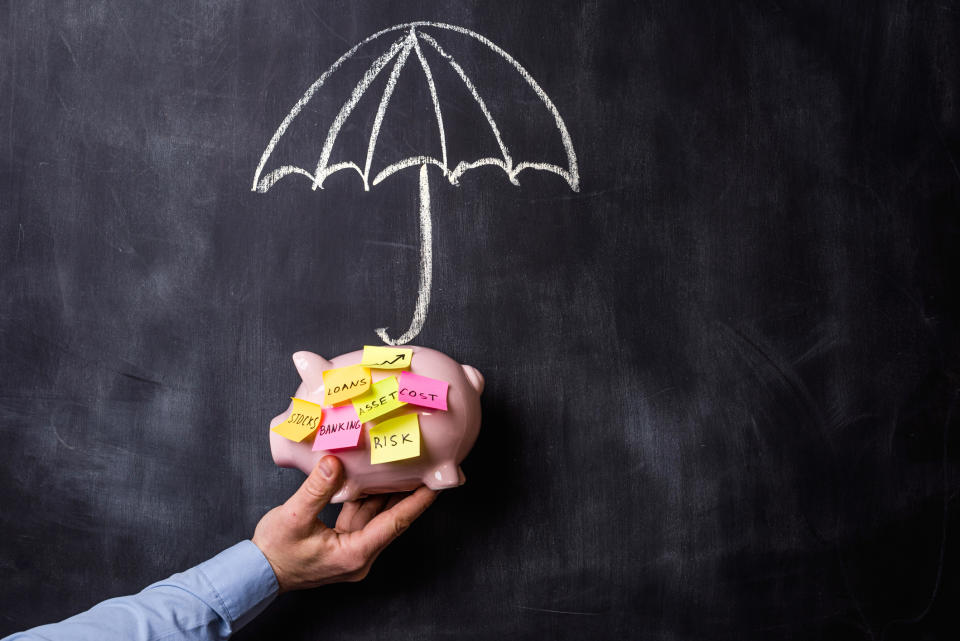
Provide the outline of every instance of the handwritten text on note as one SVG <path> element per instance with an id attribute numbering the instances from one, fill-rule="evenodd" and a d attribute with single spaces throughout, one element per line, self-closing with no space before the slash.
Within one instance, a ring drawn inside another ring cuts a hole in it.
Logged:
<path id="1" fill-rule="evenodd" d="M 368 391 L 371 385 L 371 376 L 368 368 L 358 365 L 325 370 L 322 375 L 325 389 L 324 405 L 333 405 L 360 395 Z"/>
<path id="2" fill-rule="evenodd" d="M 374 384 L 368 392 L 361 396 L 353 399 L 353 405 L 360 420 L 364 422 L 369 421 L 386 414 L 406 404 L 398 398 L 398 382 L 396 376 L 391 376 Z"/>
<path id="3" fill-rule="evenodd" d="M 273 427 L 272 431 L 294 442 L 300 442 L 315 431 L 320 423 L 323 412 L 321 406 L 298 398 L 292 398 L 293 404 L 290 415 L 287 420 Z"/>
<path id="4" fill-rule="evenodd" d="M 448 382 L 412 374 L 408 372 L 402 372 L 399 381 L 399 396 L 402 401 L 424 407 L 443 410 L 447 410 L 447 392 L 449 386 Z"/>
<path id="5" fill-rule="evenodd" d="M 325 409 L 322 420 L 317 428 L 312 451 L 330 450 L 353 447 L 357 445 L 362 428 L 362 423 L 358 418 L 352 405 L 341 406 Z"/>
<path id="6" fill-rule="evenodd" d="M 418 415 L 414 414 L 408 414 L 382 422 L 369 430 L 371 454 L 371 465 L 412 458 L 420 455 L 420 435 Z"/>

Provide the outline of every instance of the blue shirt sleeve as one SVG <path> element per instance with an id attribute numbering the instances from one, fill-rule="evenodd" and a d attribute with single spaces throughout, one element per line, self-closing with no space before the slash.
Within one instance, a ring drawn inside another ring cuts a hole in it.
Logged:
<path id="1" fill-rule="evenodd" d="M 136 595 L 109 599 L 82 613 L 55 624 L 43 625 L 8 637 L 1 641 L 165 641 L 170 640 L 209 641 L 226 639 L 260 613 L 278 594 L 278 585 L 272 567 L 257 546 L 249 540 L 237 544 L 198 566 L 151 585 Z"/>

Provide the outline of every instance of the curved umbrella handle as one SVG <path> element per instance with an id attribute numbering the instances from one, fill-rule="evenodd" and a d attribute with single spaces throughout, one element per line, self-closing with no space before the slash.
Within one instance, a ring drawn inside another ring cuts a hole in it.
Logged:
<path id="1" fill-rule="evenodd" d="M 413 316 L 409 329 L 399 337 L 395 339 L 390 338 L 385 327 L 374 330 L 383 342 L 389 345 L 402 345 L 410 342 L 419 334 L 424 324 L 430 300 L 430 294 L 432 282 L 432 224 L 431 219 L 429 185 L 426 163 L 421 166 L 419 174 L 419 209 L 420 231 L 420 274 L 417 298 Z"/>

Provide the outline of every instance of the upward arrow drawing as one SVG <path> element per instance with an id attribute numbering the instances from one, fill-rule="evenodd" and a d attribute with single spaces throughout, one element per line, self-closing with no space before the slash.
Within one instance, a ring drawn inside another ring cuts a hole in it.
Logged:
<path id="1" fill-rule="evenodd" d="M 391 365 L 396 363 L 406 358 L 406 353 L 402 353 L 392 360 L 386 360 L 380 363 L 380 365 Z"/>

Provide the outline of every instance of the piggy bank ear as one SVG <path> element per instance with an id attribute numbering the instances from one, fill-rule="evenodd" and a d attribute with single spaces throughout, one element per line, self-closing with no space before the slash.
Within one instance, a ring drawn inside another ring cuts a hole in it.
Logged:
<path id="1" fill-rule="evenodd" d="M 314 389 L 318 388 L 323 383 L 322 374 L 323 371 L 332 367 L 332 363 L 317 354 L 307 351 L 301 351 L 293 354 L 292 358 L 302 380 L 309 388 Z"/>
<path id="2" fill-rule="evenodd" d="M 482 394 L 485 382 L 481 373 L 475 368 L 469 365 L 461 365 L 467 378 L 479 394 Z"/>

